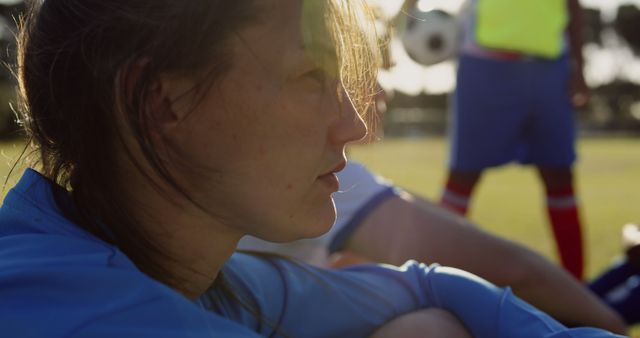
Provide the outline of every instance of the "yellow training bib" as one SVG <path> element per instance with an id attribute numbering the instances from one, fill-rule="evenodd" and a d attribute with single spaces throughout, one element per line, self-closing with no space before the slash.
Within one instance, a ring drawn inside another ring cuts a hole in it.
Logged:
<path id="1" fill-rule="evenodd" d="M 564 33 L 569 19 L 566 0 L 477 0 L 476 6 L 476 42 L 483 47 L 513 51 L 549 58 L 559 57 L 563 50 Z"/>

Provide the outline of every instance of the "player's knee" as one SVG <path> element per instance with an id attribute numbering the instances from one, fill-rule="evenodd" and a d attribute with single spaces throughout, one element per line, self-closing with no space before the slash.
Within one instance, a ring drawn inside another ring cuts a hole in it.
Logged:
<path id="1" fill-rule="evenodd" d="M 480 171 L 465 171 L 451 170 L 449 173 L 449 181 L 456 184 L 464 187 L 473 188 L 477 184 L 480 179 L 482 172 Z"/>
<path id="2" fill-rule="evenodd" d="M 564 168 L 551 168 L 539 167 L 538 170 L 541 177 L 547 189 L 564 188 L 569 187 L 573 185 L 573 172 L 570 167 Z"/>
<path id="3" fill-rule="evenodd" d="M 450 338 L 470 338 L 470 335 L 460 321 L 453 315 L 445 310 L 437 309 L 426 309 L 403 315 L 392 320 L 377 330 L 370 338 L 389 338 L 393 337 L 414 338 L 425 338 L 429 337 Z"/>

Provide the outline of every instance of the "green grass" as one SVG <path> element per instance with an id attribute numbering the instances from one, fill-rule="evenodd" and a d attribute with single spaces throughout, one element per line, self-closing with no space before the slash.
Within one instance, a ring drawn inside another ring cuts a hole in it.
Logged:
<path id="1" fill-rule="evenodd" d="M 24 150 L 24 144 L 20 142 L 0 142 L 0 188 L 0 196 L 3 200 L 6 193 L 15 183 L 20 177 L 24 169 L 24 161 L 22 161 L 17 165 L 13 166 Z M 13 172 L 11 176 L 7 177 L 12 170 L 13 167 Z"/>
<path id="2" fill-rule="evenodd" d="M 587 276 L 593 276 L 607 267 L 615 257 L 621 253 L 620 226 L 627 222 L 640 222 L 640 142 L 640 138 L 588 138 L 579 140 L 579 161 L 577 165 L 577 186 L 585 228 L 587 255 Z M 471 219 L 487 230 L 523 244 L 556 261 L 555 249 L 547 223 L 541 186 L 533 168 L 511 165 L 487 171 L 476 191 L 470 215 Z M 365 146 L 354 146 L 351 150 L 351 158 L 363 162 L 375 171 L 391 179 L 397 184 L 418 194 L 434 199 L 438 199 L 446 172 L 447 144 L 445 139 L 430 138 L 426 139 L 388 139 L 373 145 Z"/>

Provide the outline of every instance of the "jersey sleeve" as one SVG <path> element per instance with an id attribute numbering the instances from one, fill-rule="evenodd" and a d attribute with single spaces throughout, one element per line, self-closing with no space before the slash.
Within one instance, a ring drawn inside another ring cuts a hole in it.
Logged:
<path id="1" fill-rule="evenodd" d="M 215 337 L 244 338 L 259 338 L 256 333 L 229 320 L 205 310 L 168 287 L 144 275 L 139 271 L 124 264 L 110 265 L 107 261 L 118 261 L 124 255 L 116 251 L 109 251 L 90 242 L 58 236 L 23 235 L 21 239 L 15 237 L 10 244 L 0 239 L 0 257 L 15 257 L 11 260 L 0 258 L 0 337 L 23 338 L 207 338 Z M 44 252 L 38 252 L 30 248 L 35 245 L 52 248 Z"/>
<path id="2" fill-rule="evenodd" d="M 304 266 L 284 259 L 235 254 L 225 269 L 226 276 L 238 295 L 251 310 L 241 311 L 220 301 L 214 310 L 257 331 L 266 336 L 313 337 L 366 337 L 386 322 L 402 314 L 421 309 L 435 307 L 448 310 L 459 318 L 475 338 L 505 338 L 618 337 L 610 333 L 592 328 L 570 329 L 516 297 L 507 289 L 499 288 L 481 278 L 456 269 L 437 266 L 430 267 L 414 262 L 409 262 L 401 267 L 378 265 L 365 265 L 339 270 L 325 270 Z"/>

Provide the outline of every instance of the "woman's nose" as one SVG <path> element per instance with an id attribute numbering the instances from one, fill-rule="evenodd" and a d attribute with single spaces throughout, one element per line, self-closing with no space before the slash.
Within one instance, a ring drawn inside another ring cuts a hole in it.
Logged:
<path id="1" fill-rule="evenodd" d="M 355 108 L 353 103 L 346 94 L 343 94 L 338 106 L 338 118 L 334 124 L 331 136 L 333 143 L 340 144 L 344 144 L 362 139 L 367 133 L 367 126 L 358 112 Z"/>

